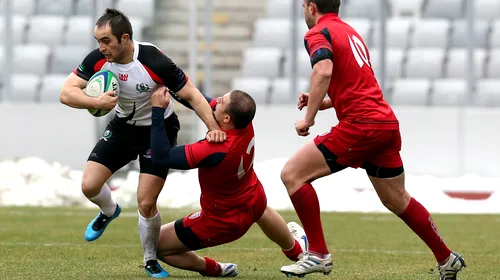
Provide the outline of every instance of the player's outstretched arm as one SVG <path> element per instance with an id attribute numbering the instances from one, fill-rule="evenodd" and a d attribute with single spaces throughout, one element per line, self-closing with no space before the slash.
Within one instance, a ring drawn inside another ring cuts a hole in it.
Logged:
<path id="1" fill-rule="evenodd" d="M 190 104 L 190 103 L 185 100 L 184 100 L 181 98 L 174 92 L 170 90 L 169 91 L 170 95 L 178 102 L 187 108 L 193 110 L 193 108 Z M 201 93 L 208 103 L 210 104 L 211 101 L 215 99 L 213 98 L 202 93 Z"/>

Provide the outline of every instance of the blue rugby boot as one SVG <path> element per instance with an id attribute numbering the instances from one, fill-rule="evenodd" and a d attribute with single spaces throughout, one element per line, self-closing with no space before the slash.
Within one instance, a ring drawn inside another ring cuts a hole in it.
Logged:
<path id="1" fill-rule="evenodd" d="M 165 278 L 171 275 L 161 267 L 157 260 L 148 260 L 146 263 L 146 264 L 144 267 L 149 276 L 153 277 L 154 278 Z"/>
<path id="2" fill-rule="evenodd" d="M 101 212 L 88 224 L 85 234 L 85 239 L 90 242 L 95 240 L 99 238 L 103 233 L 106 228 L 110 222 L 119 216 L 121 212 L 121 209 L 118 203 L 114 214 L 110 217 L 106 216 Z"/>

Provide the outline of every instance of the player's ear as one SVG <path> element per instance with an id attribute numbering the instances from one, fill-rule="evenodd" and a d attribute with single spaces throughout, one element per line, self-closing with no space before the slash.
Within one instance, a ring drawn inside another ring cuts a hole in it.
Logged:
<path id="1" fill-rule="evenodd" d="M 231 120 L 232 120 L 230 115 L 229 114 L 225 114 L 224 120 L 225 121 L 223 122 L 227 124 L 231 122 Z"/>
<path id="2" fill-rule="evenodd" d="M 125 33 L 124 33 L 121 38 L 121 40 L 122 44 L 126 44 L 130 38 L 129 34 Z"/>

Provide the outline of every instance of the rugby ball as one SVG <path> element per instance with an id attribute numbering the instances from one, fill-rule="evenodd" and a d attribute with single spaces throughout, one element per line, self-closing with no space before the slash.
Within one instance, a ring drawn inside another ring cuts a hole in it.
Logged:
<path id="1" fill-rule="evenodd" d="M 95 73 L 89 80 L 86 85 L 84 91 L 87 96 L 95 98 L 99 97 L 106 92 L 111 91 L 115 91 L 118 95 L 120 90 L 118 78 L 111 72 L 107 70 L 102 70 Z M 96 117 L 100 117 L 105 115 L 109 113 L 109 111 L 98 109 L 88 109 L 89 113 Z"/>

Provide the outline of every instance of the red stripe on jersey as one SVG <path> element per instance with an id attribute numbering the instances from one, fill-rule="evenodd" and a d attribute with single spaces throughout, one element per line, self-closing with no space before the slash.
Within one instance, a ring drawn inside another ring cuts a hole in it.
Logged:
<path id="1" fill-rule="evenodd" d="M 106 59 L 102 59 L 98 61 L 94 66 L 94 72 L 97 72 L 101 70 L 104 65 L 107 61 Z"/>
<path id="2" fill-rule="evenodd" d="M 159 84 L 164 85 L 164 83 L 162 79 L 148 67 L 146 65 L 142 64 L 143 66 L 146 70 L 155 83 Z"/>

